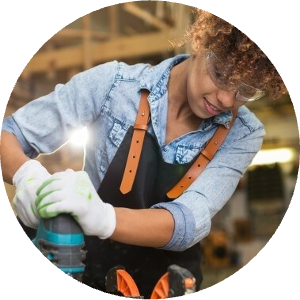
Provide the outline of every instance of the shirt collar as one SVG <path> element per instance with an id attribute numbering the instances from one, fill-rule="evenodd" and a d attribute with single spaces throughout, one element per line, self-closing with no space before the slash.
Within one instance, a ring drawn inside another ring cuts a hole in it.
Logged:
<path id="1" fill-rule="evenodd" d="M 233 114 L 231 111 L 225 111 L 218 115 L 204 120 L 199 129 L 204 131 L 209 129 L 215 124 L 222 125 L 228 128 L 231 120 L 232 120 Z"/>
<path id="2" fill-rule="evenodd" d="M 162 95 L 166 91 L 167 87 L 167 82 L 169 78 L 170 72 L 173 66 L 188 58 L 191 55 L 185 54 L 181 54 L 165 60 L 158 64 L 150 68 L 145 72 L 143 77 L 141 78 L 139 88 L 142 89 L 148 89 L 150 92 L 149 100 L 154 101 Z"/>

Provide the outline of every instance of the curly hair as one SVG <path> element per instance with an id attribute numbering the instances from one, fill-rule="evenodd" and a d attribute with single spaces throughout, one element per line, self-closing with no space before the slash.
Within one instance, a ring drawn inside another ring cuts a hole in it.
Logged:
<path id="1" fill-rule="evenodd" d="M 274 99 L 278 98 L 283 94 L 288 93 L 281 77 L 274 66 L 268 58 L 256 44 L 249 38 L 235 27 L 222 19 L 201 9 L 195 8 L 194 11 L 195 21 L 190 27 L 183 41 L 177 45 L 182 46 L 188 42 L 193 41 L 195 37 L 199 37 L 204 49 L 213 51 L 218 58 L 223 61 L 226 68 L 226 73 L 230 74 L 228 80 L 231 82 L 242 81 L 257 88 L 264 90 L 267 95 Z"/>

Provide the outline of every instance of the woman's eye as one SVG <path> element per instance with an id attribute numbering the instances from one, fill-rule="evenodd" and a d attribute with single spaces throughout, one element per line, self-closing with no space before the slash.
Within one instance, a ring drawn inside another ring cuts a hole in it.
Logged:
<path id="1" fill-rule="evenodd" d="M 223 76 L 222 72 L 217 68 L 215 68 L 214 71 L 215 78 L 218 79 L 222 78 Z"/>

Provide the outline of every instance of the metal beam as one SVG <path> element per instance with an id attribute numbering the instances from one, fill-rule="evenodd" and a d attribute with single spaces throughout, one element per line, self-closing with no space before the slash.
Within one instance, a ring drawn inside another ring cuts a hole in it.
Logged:
<path id="1" fill-rule="evenodd" d="M 158 18 L 141 8 L 136 5 L 137 4 L 129 3 L 124 3 L 123 5 L 123 9 L 128 12 L 139 18 L 143 20 L 149 24 L 159 29 L 164 30 L 168 29 L 171 27 L 165 23 Z"/>
<path id="2" fill-rule="evenodd" d="M 146 55 L 151 55 L 156 53 L 167 52 L 170 46 L 169 39 L 175 39 L 170 30 L 165 30 L 157 33 L 143 34 L 127 37 L 121 37 L 104 42 L 91 43 L 90 55 L 94 64 L 108 61 L 141 56 Z M 65 47 L 61 49 L 54 50 L 50 52 L 39 52 L 33 57 L 24 70 L 28 74 L 44 72 L 52 65 L 54 65 L 56 70 L 77 67 L 84 67 L 83 49 L 83 45 L 79 45 L 77 46 Z"/>
<path id="3" fill-rule="evenodd" d="M 77 29 L 63 28 L 63 29 L 56 33 L 51 39 L 60 40 L 58 39 L 63 39 L 82 38 L 84 31 L 83 29 Z M 90 30 L 90 34 L 92 38 L 98 39 L 100 40 L 107 39 L 111 36 L 110 35 L 109 33 L 94 31 L 95 30 Z"/>
<path id="4" fill-rule="evenodd" d="M 91 15 L 89 14 L 82 17 L 83 40 L 83 65 L 84 69 L 88 69 L 92 67 L 93 63 L 93 59 L 91 53 Z"/>

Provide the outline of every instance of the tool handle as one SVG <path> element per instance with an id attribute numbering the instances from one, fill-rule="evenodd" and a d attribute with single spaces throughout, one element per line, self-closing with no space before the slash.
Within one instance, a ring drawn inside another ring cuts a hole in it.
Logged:
<path id="1" fill-rule="evenodd" d="M 55 217 L 46 219 L 42 219 L 43 222 L 46 229 L 54 233 L 61 234 L 82 234 L 83 232 L 80 226 L 70 214 L 61 214 Z"/>
<path id="2" fill-rule="evenodd" d="M 82 263 L 85 259 L 87 253 L 82 249 L 84 246 L 84 235 L 82 229 L 72 216 L 68 214 L 62 214 L 53 218 L 45 219 L 41 219 L 35 239 L 33 241 L 36 246 L 50 261 L 64 272 L 74 277 L 84 272 L 84 264 Z"/>

